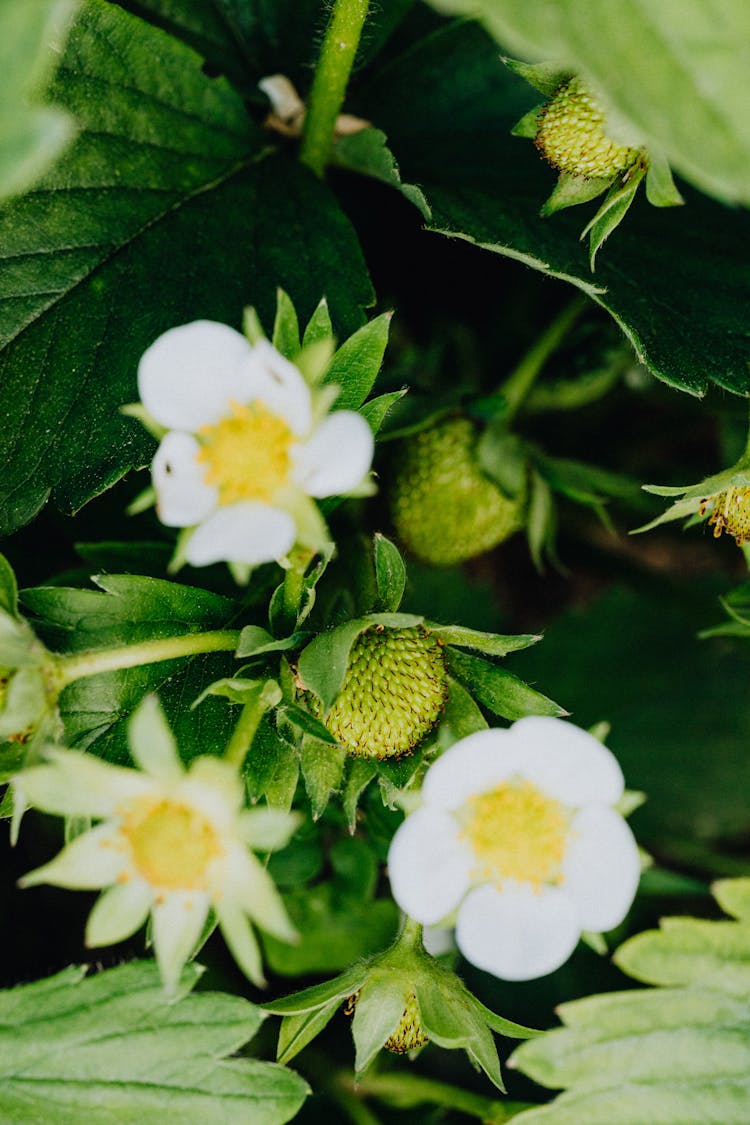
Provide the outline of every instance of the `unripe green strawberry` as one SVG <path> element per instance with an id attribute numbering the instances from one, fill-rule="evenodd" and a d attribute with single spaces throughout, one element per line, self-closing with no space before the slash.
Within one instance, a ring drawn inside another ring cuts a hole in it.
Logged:
<path id="1" fill-rule="evenodd" d="M 714 537 L 720 537 L 723 532 L 733 536 L 738 546 L 750 542 L 750 487 L 746 486 L 739 487 L 731 486 L 724 491 L 701 501 L 699 511 L 702 516 L 710 509 L 711 513 L 708 522 L 714 529 Z"/>
<path id="2" fill-rule="evenodd" d="M 406 1054 L 418 1048 L 425 1046 L 429 1041 L 423 1030 L 416 994 L 412 991 L 405 997 L 405 1009 L 400 1022 L 393 1034 L 384 1042 L 384 1047 L 393 1053 L 400 1054 Z"/>
<path id="3" fill-rule="evenodd" d="M 442 647 L 434 636 L 420 626 L 403 629 L 382 628 L 372 627 L 360 635 L 353 644 L 344 683 L 337 699 L 324 721 L 329 730 L 351 754 L 376 759 L 392 758 L 411 752 L 434 726 L 443 708 L 447 693 L 447 676 Z"/>
<path id="4" fill-rule="evenodd" d="M 640 156 L 640 150 L 611 140 L 604 131 L 605 117 L 603 109 L 581 80 L 574 76 L 561 86 L 540 113 L 539 125 L 535 141 L 537 147 L 548 161 L 562 172 L 592 179 L 610 179 L 631 166 Z"/>
<path id="5" fill-rule="evenodd" d="M 392 519 L 399 537 L 408 549 L 417 559 L 436 566 L 453 565 L 480 554 L 503 542 L 524 525 L 524 500 L 507 498 L 494 482 L 482 472 L 476 455 L 477 429 L 468 418 L 454 417 L 410 437 L 402 443 L 401 457 L 391 483 L 390 500 Z"/>

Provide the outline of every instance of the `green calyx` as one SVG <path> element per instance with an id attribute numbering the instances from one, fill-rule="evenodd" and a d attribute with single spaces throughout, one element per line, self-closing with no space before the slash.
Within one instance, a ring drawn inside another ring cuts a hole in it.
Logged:
<path id="1" fill-rule="evenodd" d="M 361 633 L 352 646 L 345 678 L 338 697 L 325 718 L 325 725 L 350 754 L 379 760 L 401 756 L 414 750 L 436 723 L 443 708 L 447 693 L 447 676 L 442 646 L 437 639 L 421 626 L 399 629 L 374 626 Z"/>
<path id="2" fill-rule="evenodd" d="M 547 161 L 562 172 L 591 179 L 608 179 L 613 178 L 634 164 L 641 155 L 641 150 L 612 140 L 605 132 L 605 112 L 584 83 L 578 77 L 573 77 L 559 87 L 555 94 L 540 112 L 535 144 Z"/>
<path id="3" fill-rule="evenodd" d="M 477 457 L 478 427 L 468 418 L 453 417 L 408 438 L 402 444 L 401 457 L 392 480 L 389 497 L 393 522 L 400 539 L 417 559 L 434 566 L 450 566 L 474 557 L 500 544 L 525 525 L 525 497 L 509 498 L 483 473 Z"/>

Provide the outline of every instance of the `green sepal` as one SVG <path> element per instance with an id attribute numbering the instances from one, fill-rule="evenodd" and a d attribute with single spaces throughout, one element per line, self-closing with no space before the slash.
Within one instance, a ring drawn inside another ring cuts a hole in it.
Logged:
<path id="1" fill-rule="evenodd" d="M 539 128 L 539 116 L 540 112 L 544 107 L 545 103 L 540 103 L 525 113 L 516 123 L 511 130 L 511 135 L 527 139 L 535 139 Z"/>
<path id="2" fill-rule="evenodd" d="M 253 345 L 267 338 L 256 309 L 249 306 L 243 310 L 243 333 L 250 344 Z"/>
<path id="3" fill-rule="evenodd" d="M 540 210 L 540 216 L 549 217 L 561 210 L 588 202 L 601 194 L 609 188 L 612 183 L 612 178 L 590 178 L 563 172 L 559 177 L 553 191 Z"/>
<path id="4" fill-rule="evenodd" d="M 333 1001 L 339 1001 L 358 991 L 362 986 L 367 977 L 368 967 L 366 963 L 360 963 L 352 966 L 334 978 L 263 1005 L 263 1011 L 276 1015 L 291 1015 L 302 1014 L 316 1010 Z"/>
<path id="5" fill-rule="evenodd" d="M 303 349 L 334 335 L 327 299 L 323 297 L 316 308 L 305 329 L 302 342 Z"/>
<path id="6" fill-rule="evenodd" d="M 272 337 L 272 345 L 286 358 L 293 361 L 300 350 L 300 340 L 298 320 L 294 304 L 283 289 L 277 288 L 277 304 Z"/>
<path id="7" fill-rule="evenodd" d="M 570 714 L 552 700 L 537 691 L 505 669 L 474 656 L 450 648 L 446 654 L 447 667 L 458 680 L 465 685 L 476 700 L 495 714 L 510 721 L 530 715 L 562 717 Z"/>
<path id="8" fill-rule="evenodd" d="M 372 319 L 345 341 L 336 352 L 325 375 L 324 384 L 337 384 L 342 389 L 337 403 L 340 409 L 355 409 L 361 406 L 371 391 L 381 367 L 388 340 L 392 312 L 386 312 Z"/>
<path id="9" fill-rule="evenodd" d="M 531 557 L 535 567 L 541 573 L 544 569 L 545 558 L 556 559 L 555 547 L 557 526 L 557 515 L 551 489 L 539 472 L 533 471 L 530 476 L 530 486 L 526 528 L 527 540 Z"/>
<path id="10" fill-rule="evenodd" d="M 347 752 L 335 742 L 331 743 L 331 737 L 329 733 L 326 740 L 315 737 L 303 737 L 300 752 L 301 769 L 307 795 L 310 802 L 313 821 L 317 821 L 324 811 L 333 792 L 340 789 Z"/>
<path id="11" fill-rule="evenodd" d="M 724 912 L 744 922 L 750 922 L 750 877 L 739 877 L 741 878 L 719 880 L 713 883 L 711 889 L 716 900 Z"/>
<path id="12" fill-rule="evenodd" d="M 479 730 L 487 729 L 488 723 L 469 691 L 455 679 L 448 677 L 448 692 L 444 711 L 434 736 L 437 744 L 444 751 L 461 739 Z"/>
<path id="13" fill-rule="evenodd" d="M 154 439 L 159 443 L 168 432 L 168 428 L 162 425 L 156 421 L 141 402 L 135 402 L 124 405 L 120 408 L 120 413 L 127 417 L 131 417 L 138 421 Z"/>
<path id="14" fill-rule="evenodd" d="M 546 98 L 553 96 L 562 84 L 571 78 L 572 74 L 569 68 L 563 68 L 558 64 L 551 62 L 532 64 L 508 57 L 501 57 L 501 60 L 507 68 L 527 82 Z"/>
<path id="15" fill-rule="evenodd" d="M 191 704 L 191 711 L 197 707 L 210 696 L 221 696 L 228 699 L 231 703 L 244 705 L 256 700 L 263 705 L 265 710 L 269 710 L 281 702 L 282 694 L 279 684 L 274 680 L 247 679 L 240 676 L 222 678 L 207 686 Z"/>
<path id="16" fill-rule="evenodd" d="M 581 233 L 581 240 L 589 235 L 589 257 L 591 270 L 594 271 L 596 254 L 606 240 L 621 222 L 634 199 L 641 181 L 645 174 L 645 166 L 641 164 L 630 169 L 613 184 L 600 208 Z"/>
<path id="17" fill-rule="evenodd" d="M 304 345 L 294 358 L 294 363 L 309 386 L 315 388 L 322 382 L 330 366 L 335 349 L 335 341 L 333 336 L 316 339 L 313 343 Z M 316 391 L 314 401 L 314 422 L 321 421 L 339 396 L 338 391 L 332 396 Z M 325 389 L 329 391 L 336 389 L 332 386 Z"/>
<path id="18" fill-rule="evenodd" d="M 508 432 L 501 423 L 488 426 L 481 435 L 476 446 L 477 457 L 482 470 L 498 487 L 507 498 L 522 500 L 527 491 L 528 455 L 524 442 L 516 435 Z"/>
<path id="19" fill-rule="evenodd" d="M 379 612 L 394 612 L 398 610 L 403 597 L 406 581 L 406 567 L 400 553 L 395 545 L 379 532 L 374 535 L 373 548 L 375 576 L 377 591 L 377 605 L 372 608 Z"/>
<path id="20" fill-rule="evenodd" d="M 325 726 L 324 724 L 308 711 L 301 707 L 291 703 L 285 703 L 279 708 L 278 717 L 289 722 L 301 732 L 329 745 L 337 746 L 337 740 Z"/>
<path id="21" fill-rule="evenodd" d="M 750 465 L 743 459 L 727 469 L 704 479 L 697 484 L 683 487 L 671 487 L 652 485 L 642 485 L 643 491 L 666 498 L 679 497 L 671 506 L 653 520 L 633 530 L 632 534 L 639 534 L 671 521 L 686 519 L 696 514 L 702 501 L 708 499 L 732 487 L 746 487 L 750 485 Z"/>
<path id="22" fill-rule="evenodd" d="M 657 207 L 666 207 L 684 205 L 684 200 L 674 182 L 670 166 L 665 156 L 649 147 L 648 164 L 645 187 L 648 202 Z"/>
<path id="23" fill-rule="evenodd" d="M 284 1016 L 281 1021 L 277 1046 L 277 1063 L 287 1064 L 316 1037 L 326 1027 L 341 1005 L 341 999 L 335 999 L 324 1006 L 303 1014 Z"/>
<path id="24" fill-rule="evenodd" d="M 407 388 L 405 387 L 399 390 L 385 393 L 370 400 L 362 406 L 359 412 L 368 423 L 373 433 L 377 435 L 390 411 L 407 393 Z"/>
<path id="25" fill-rule="evenodd" d="M 357 758 L 350 761 L 342 796 L 342 805 L 350 833 L 354 833 L 356 828 L 357 812 L 360 798 L 370 783 L 374 779 L 378 772 L 376 763 L 370 759 Z"/>
<path id="26" fill-rule="evenodd" d="M 352 1033 L 355 1045 L 355 1074 L 360 1078 L 390 1036 L 396 1031 L 404 1012 L 406 997 L 403 980 L 385 973 L 373 973 L 363 986 L 358 997 L 352 1023 Z"/>
<path id="27" fill-rule="evenodd" d="M 483 632 L 456 625 L 440 625 L 427 621 L 426 625 L 432 634 L 447 645 L 462 648 L 467 648 L 493 656 L 501 657 L 513 652 L 525 649 L 539 642 L 542 638 L 542 634 L 526 635 L 505 635 Z"/>
<path id="28" fill-rule="evenodd" d="M 242 630 L 235 655 L 239 658 L 256 657 L 271 653 L 288 651 L 297 648 L 306 638 L 308 634 L 302 631 L 296 632 L 285 638 L 276 639 L 266 630 L 259 626 L 249 625 Z"/>
<path id="29" fill-rule="evenodd" d="M 18 599 L 18 588 L 14 572 L 5 556 L 0 553 L 0 611 L 4 611 L 13 617 L 17 617 Z"/>

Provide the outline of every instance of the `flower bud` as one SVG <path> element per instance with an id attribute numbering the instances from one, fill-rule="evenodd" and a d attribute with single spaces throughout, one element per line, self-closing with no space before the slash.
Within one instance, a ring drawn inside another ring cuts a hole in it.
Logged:
<path id="1" fill-rule="evenodd" d="M 436 724 L 445 702 L 447 691 L 447 676 L 442 647 L 438 640 L 422 625 L 399 630 L 376 625 L 360 634 L 352 646 L 347 670 L 341 692 L 325 719 L 326 726 L 352 755 L 379 759 L 392 758 L 411 752 Z"/>
<path id="2" fill-rule="evenodd" d="M 454 565 L 487 551 L 503 542 L 524 526 L 524 499 L 507 497 L 493 481 L 482 472 L 476 455 L 477 428 L 469 419 L 453 417 L 421 432 L 403 442 L 403 452 L 390 488 L 390 503 L 393 522 L 400 539 L 417 559 L 434 566 Z"/>
<path id="3" fill-rule="evenodd" d="M 576 76 L 563 84 L 540 112 L 535 144 L 547 161 L 562 172 L 591 179 L 604 179 L 613 178 L 631 166 L 640 157 L 640 150 L 614 141 L 605 133 L 605 111 L 583 82 Z"/>

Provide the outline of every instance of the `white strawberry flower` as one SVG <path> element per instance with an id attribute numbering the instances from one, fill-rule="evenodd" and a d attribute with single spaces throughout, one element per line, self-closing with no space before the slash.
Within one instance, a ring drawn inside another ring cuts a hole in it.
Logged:
<path id="1" fill-rule="evenodd" d="M 312 393 L 300 371 L 264 339 L 251 345 L 243 335 L 220 322 L 198 321 L 165 331 L 145 352 L 138 367 L 138 383 L 141 402 L 152 419 L 166 430 L 151 466 L 159 519 L 170 527 L 194 528 L 184 547 L 184 559 L 196 567 L 222 561 L 252 566 L 284 558 L 296 543 L 318 549 L 324 524 L 313 499 L 345 494 L 357 488 L 368 473 L 373 455 L 373 436 L 365 420 L 354 411 L 341 410 L 316 418 Z"/>
<path id="2" fill-rule="evenodd" d="M 622 922 L 635 896 L 640 874 L 639 852 L 631 831 L 615 807 L 624 792 L 623 774 L 614 756 L 596 738 L 570 723 L 547 717 L 527 717 L 509 728 L 480 731 L 457 742 L 428 769 L 422 789 L 423 805 L 405 819 L 394 836 L 387 861 L 394 898 L 403 911 L 417 921 L 432 926 L 455 914 L 456 942 L 467 961 L 507 981 L 531 979 L 552 972 L 570 957 L 583 931 L 606 932 Z"/>
<path id="3" fill-rule="evenodd" d="M 285 846 L 298 823 L 297 815 L 267 808 L 244 809 L 243 786 L 235 767 L 215 757 L 198 757 L 185 770 L 157 699 L 148 697 L 135 713 L 128 728 L 131 753 L 139 769 L 116 767 L 86 753 L 49 748 L 46 763 L 26 769 L 13 779 L 17 794 L 39 810 L 69 817 L 89 817 L 101 823 L 73 839 L 52 861 L 24 876 L 22 887 L 45 883 L 72 889 L 104 889 L 87 920 L 86 945 L 92 947 L 114 944 L 131 936 L 151 917 L 154 949 L 165 988 L 174 990 L 182 968 L 197 946 L 211 909 L 238 965 L 258 985 L 264 984 L 260 952 L 250 922 L 283 941 L 295 941 L 296 935 L 275 886 L 262 863 L 248 849 L 265 852 Z"/>

